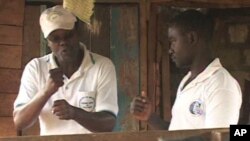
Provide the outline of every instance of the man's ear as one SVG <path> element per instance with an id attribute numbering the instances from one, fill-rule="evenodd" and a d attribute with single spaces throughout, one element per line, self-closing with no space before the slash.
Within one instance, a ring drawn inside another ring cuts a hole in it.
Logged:
<path id="1" fill-rule="evenodd" d="M 188 37 L 190 44 L 197 44 L 197 43 L 199 39 L 197 32 L 192 31 L 188 33 Z"/>
<path id="2" fill-rule="evenodd" d="M 49 42 L 52 42 L 47 40 L 49 39 L 44 39 L 45 43 L 48 48 L 51 48 Z"/>

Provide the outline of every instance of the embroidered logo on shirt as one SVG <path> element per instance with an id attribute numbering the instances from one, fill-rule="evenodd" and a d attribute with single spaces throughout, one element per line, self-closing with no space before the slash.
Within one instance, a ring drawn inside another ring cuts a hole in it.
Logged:
<path id="1" fill-rule="evenodd" d="M 189 108 L 190 112 L 194 115 L 202 115 L 204 113 L 203 108 L 203 104 L 201 100 L 197 100 L 193 102 L 192 102 Z"/>
<path id="2" fill-rule="evenodd" d="M 94 110 L 95 104 L 95 99 L 93 97 L 89 96 L 84 96 L 86 97 L 82 97 L 79 102 L 79 107 L 89 112 L 92 112 Z"/>

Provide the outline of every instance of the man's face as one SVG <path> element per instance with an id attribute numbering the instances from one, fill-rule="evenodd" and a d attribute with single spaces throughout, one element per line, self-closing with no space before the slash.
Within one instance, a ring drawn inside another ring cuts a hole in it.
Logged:
<path id="1" fill-rule="evenodd" d="M 48 43 L 48 45 L 55 56 L 58 60 L 60 62 L 69 62 L 73 61 L 79 52 L 79 41 L 77 33 L 75 29 L 70 30 L 58 29 L 49 34 L 48 39 L 47 37 Z"/>
<path id="2" fill-rule="evenodd" d="M 193 57 L 193 53 L 194 51 L 191 46 L 189 37 L 188 33 L 186 33 L 182 31 L 177 27 L 169 27 L 168 31 L 168 35 L 170 46 L 169 53 L 173 62 L 175 63 L 177 67 L 182 68 L 189 68 L 192 63 Z"/>

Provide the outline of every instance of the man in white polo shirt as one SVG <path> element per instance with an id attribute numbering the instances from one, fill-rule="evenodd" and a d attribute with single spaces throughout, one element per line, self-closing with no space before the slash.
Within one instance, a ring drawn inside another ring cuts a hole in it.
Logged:
<path id="1" fill-rule="evenodd" d="M 80 43 L 77 26 L 77 19 L 73 14 L 66 10 L 61 6 L 55 6 L 44 11 L 40 17 L 40 25 L 44 35 L 47 40 L 52 53 L 39 58 L 35 58 L 28 63 L 25 68 L 22 76 L 20 88 L 18 96 L 15 101 L 13 114 L 16 127 L 20 130 L 28 128 L 39 118 L 40 128 L 40 135 L 46 135 L 71 134 L 79 134 L 95 132 L 109 132 L 113 129 L 118 111 L 117 96 L 117 85 L 116 74 L 114 66 L 110 59 L 88 51 L 84 44 Z"/>
<path id="2" fill-rule="evenodd" d="M 216 128 L 228 128 L 232 124 L 237 124 L 239 116 L 239 113 L 242 101 L 242 96 L 240 87 L 238 83 L 221 64 L 219 58 L 213 58 L 210 50 L 213 28 L 212 20 L 200 12 L 195 10 L 187 10 L 174 17 L 169 23 L 168 34 L 170 45 L 169 53 L 174 63 L 181 68 L 186 68 L 190 71 L 182 80 L 178 88 L 175 102 L 172 108 L 172 118 L 170 122 L 164 121 L 156 114 L 152 112 L 152 106 L 150 100 L 146 97 L 144 91 L 142 95 L 135 97 L 131 103 L 131 112 L 138 120 L 146 121 L 151 128 L 156 129 L 182 130 L 189 129 Z"/>

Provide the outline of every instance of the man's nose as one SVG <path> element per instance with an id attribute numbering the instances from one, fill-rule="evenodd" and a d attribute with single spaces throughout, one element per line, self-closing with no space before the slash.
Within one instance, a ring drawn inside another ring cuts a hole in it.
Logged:
<path id="1" fill-rule="evenodd" d="M 63 46 L 67 45 L 68 41 L 68 39 L 66 38 L 62 38 L 59 42 L 60 47 L 61 46 Z"/>
<path id="2" fill-rule="evenodd" d="M 66 44 L 66 42 L 63 38 L 61 41 L 60 39 L 59 45 L 61 46 L 65 46 Z"/>

